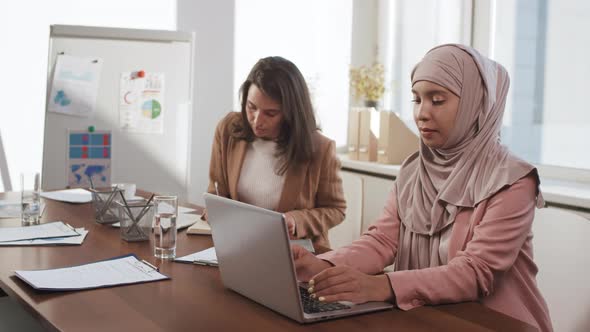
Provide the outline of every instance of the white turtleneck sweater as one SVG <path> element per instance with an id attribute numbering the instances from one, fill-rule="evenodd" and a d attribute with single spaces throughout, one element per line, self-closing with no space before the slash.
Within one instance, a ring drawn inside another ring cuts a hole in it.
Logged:
<path id="1" fill-rule="evenodd" d="M 284 182 L 284 175 L 277 175 L 275 172 L 279 160 L 275 155 L 277 146 L 276 142 L 268 140 L 257 139 L 249 143 L 241 170 L 238 182 L 237 189 L 239 200 L 246 203 L 271 210 L 276 210 L 282 193 Z"/>

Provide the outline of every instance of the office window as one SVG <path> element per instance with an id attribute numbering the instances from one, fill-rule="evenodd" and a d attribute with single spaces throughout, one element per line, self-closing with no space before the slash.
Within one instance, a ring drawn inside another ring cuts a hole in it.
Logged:
<path id="1" fill-rule="evenodd" d="M 265 0 L 250 0 L 246 1 L 236 1 L 234 97 L 235 111 L 240 110 L 238 92 L 240 86 L 254 64 L 262 57 L 278 55 L 288 59 L 294 63 L 303 74 L 309 86 L 317 117 L 325 135 L 335 140 L 338 145 L 344 145 L 346 141 L 348 100 L 348 72 L 350 61 L 352 10 L 352 0 L 289 0 L 285 1 Z"/>
<path id="2" fill-rule="evenodd" d="M 471 18 L 471 1 L 459 0 L 402 0 L 398 1 L 380 1 L 380 11 L 387 13 L 380 18 L 385 21 L 380 25 L 379 38 L 380 47 L 378 57 L 380 61 L 384 63 L 386 70 L 386 81 L 389 85 L 384 96 L 383 105 L 385 109 L 390 109 L 400 114 L 403 120 L 414 130 L 413 117 L 413 110 L 410 74 L 416 63 L 420 61 L 427 51 L 437 45 L 448 43 L 457 43 L 470 44 Z"/>
<path id="3" fill-rule="evenodd" d="M 590 154 L 588 149 L 587 134 L 590 130 L 590 114 L 586 100 L 588 91 L 590 72 L 590 37 L 586 31 L 590 31 L 590 3 L 583 0 L 520 0 L 516 1 L 493 1 L 489 12 L 491 24 L 490 39 L 490 56 L 504 65 L 510 73 L 511 87 L 507 101 L 502 136 L 503 143 L 509 146 L 513 152 L 530 162 L 538 164 L 584 169 L 590 169 Z"/>
<path id="4" fill-rule="evenodd" d="M 4 2 L 2 6 L 3 17 L 0 21 L 0 40 L 2 40 L 2 59 L 0 63 L 2 100 L 2 112 L 0 112 L 0 131 L 6 152 L 13 190 L 19 190 L 19 172 L 41 170 L 46 92 L 49 25 L 57 24 L 174 30 L 176 28 L 176 0 L 133 0 L 119 1 L 115 0 L 85 1 L 63 0 L 39 1 L 18 1 Z"/>

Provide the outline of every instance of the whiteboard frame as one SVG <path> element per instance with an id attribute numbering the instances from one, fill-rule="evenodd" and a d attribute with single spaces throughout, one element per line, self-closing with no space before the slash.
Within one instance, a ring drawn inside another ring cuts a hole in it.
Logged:
<path id="1" fill-rule="evenodd" d="M 192 32 L 159 30 L 151 30 L 118 28 L 85 26 L 65 25 L 51 25 L 50 28 L 48 54 L 46 101 L 44 117 L 44 126 L 45 130 L 47 126 L 52 79 L 52 73 L 55 62 L 52 56 L 55 52 L 53 38 L 73 38 L 96 39 L 123 40 L 152 42 L 184 42 L 189 44 L 190 53 L 188 73 L 188 90 L 187 92 L 188 100 L 178 104 L 177 114 L 181 111 L 181 107 L 185 108 L 187 118 L 187 138 L 185 156 L 186 160 L 185 167 L 184 181 L 182 192 L 175 193 L 180 197 L 184 198 L 188 197 L 188 192 L 191 181 L 191 161 L 193 121 L 195 56 L 196 51 L 195 40 L 196 33 Z M 43 160 L 48 152 L 45 145 L 49 143 L 44 140 L 43 155 Z M 46 189 L 45 182 L 47 179 L 43 176 L 43 188 Z M 117 171 L 113 168 L 111 175 L 112 177 Z M 43 165 L 43 171 L 45 172 L 46 165 L 44 160 Z M 119 127 L 113 129 L 119 130 Z"/>

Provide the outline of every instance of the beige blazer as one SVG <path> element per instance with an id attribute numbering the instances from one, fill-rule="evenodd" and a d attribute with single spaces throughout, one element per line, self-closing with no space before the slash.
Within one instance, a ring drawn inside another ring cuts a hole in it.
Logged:
<path id="1" fill-rule="evenodd" d="M 329 247 L 328 230 L 342 222 L 345 216 L 346 203 L 343 194 L 342 181 L 339 174 L 341 164 L 335 153 L 335 143 L 318 132 L 314 137 L 314 145 L 316 149 L 312 160 L 303 164 L 290 165 L 285 175 L 284 185 L 278 205 L 277 211 L 292 217 L 295 221 L 297 238 L 310 238 L 315 245 Z M 248 144 L 245 140 L 236 138 L 231 135 L 232 124 L 241 120 L 241 112 L 231 112 L 217 125 L 211 155 L 208 193 L 216 193 L 214 182 L 218 182 L 219 195 L 238 200 L 237 186 Z"/>

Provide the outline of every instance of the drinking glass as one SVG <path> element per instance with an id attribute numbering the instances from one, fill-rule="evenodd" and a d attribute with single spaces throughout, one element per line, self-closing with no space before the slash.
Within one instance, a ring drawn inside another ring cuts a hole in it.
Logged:
<path id="1" fill-rule="evenodd" d="M 172 259 L 176 257 L 177 227 L 176 221 L 177 215 L 177 196 L 154 196 L 154 225 L 153 232 L 154 254 L 155 257 L 165 259 Z"/>
<path id="2" fill-rule="evenodd" d="M 33 173 L 21 173 L 20 177 L 21 187 L 21 226 L 39 225 L 40 221 L 41 205 L 40 205 L 41 181 L 39 172 Z"/>

